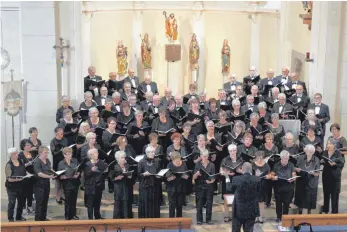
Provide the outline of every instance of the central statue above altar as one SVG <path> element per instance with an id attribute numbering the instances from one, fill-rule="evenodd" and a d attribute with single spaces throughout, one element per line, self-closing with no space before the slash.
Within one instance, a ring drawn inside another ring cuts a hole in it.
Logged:
<path id="1" fill-rule="evenodd" d="M 170 42 L 173 42 L 177 40 L 178 36 L 178 30 L 177 19 L 176 21 L 175 17 L 173 13 L 171 13 L 168 18 L 167 16 L 167 12 L 165 11 L 163 11 L 163 15 L 165 16 L 166 20 L 165 19 L 166 36 Z"/>

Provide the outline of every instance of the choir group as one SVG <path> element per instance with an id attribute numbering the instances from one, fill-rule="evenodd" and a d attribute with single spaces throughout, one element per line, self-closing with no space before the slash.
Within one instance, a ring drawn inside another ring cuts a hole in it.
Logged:
<path id="1" fill-rule="evenodd" d="M 259 212 L 256 222 L 263 223 L 265 207 L 270 207 L 274 193 L 277 218 L 278 223 L 284 214 L 288 214 L 290 204 L 294 203 L 302 214 L 304 208 L 309 213 L 316 207 L 319 176 L 322 175 L 324 202 L 321 212 L 328 213 L 331 205 L 331 213 L 338 213 L 338 205 L 341 186 L 341 171 L 344 166 L 347 142 L 340 132 L 340 126 L 335 123 L 330 126 L 331 135 L 325 144 L 326 123 L 330 120 L 328 106 L 322 103 L 322 94 L 315 93 L 312 102 L 307 95 L 305 83 L 299 80 L 297 75 L 284 68 L 280 76 L 274 77 L 274 72 L 270 69 L 263 78 L 256 74 L 253 66 L 242 82 L 238 82 L 235 75 L 231 74 L 216 98 L 206 99 L 206 92 L 198 93 L 196 84 L 190 84 L 188 94 L 171 96 L 171 90 L 167 87 L 163 97 L 159 96 L 157 85 L 147 75 L 141 84 L 131 68 L 125 80 L 117 81 L 115 72 L 109 74 L 110 79 L 106 81 L 95 75 L 95 67 L 90 67 L 85 82 L 84 100 L 77 111 L 72 107 L 68 96 L 62 96 L 62 106 L 57 110 L 55 135 L 49 146 L 44 146 L 38 138 L 38 129 L 34 127 L 29 129 L 30 138 L 21 140 L 19 153 L 16 148 L 8 149 L 10 159 L 6 165 L 6 186 L 8 194 L 8 221 L 26 221 L 22 215 L 23 209 L 35 214 L 35 221 L 47 221 L 47 208 L 50 191 L 50 182 L 55 180 L 56 200 L 58 204 L 65 203 L 65 220 L 77 220 L 76 207 L 78 191 L 84 191 L 84 203 L 87 209 L 88 219 L 103 219 L 100 212 L 101 199 L 107 182 L 109 192 L 114 194 L 114 209 L 113 218 L 133 218 L 133 207 L 138 207 L 138 218 L 160 218 L 160 207 L 163 202 L 163 191 L 167 191 L 169 203 L 169 217 L 182 217 L 182 209 L 186 203 L 186 196 L 190 194 L 196 197 L 196 219 L 198 224 L 212 224 L 212 211 L 213 199 L 221 185 L 222 198 L 231 191 L 231 185 L 235 176 L 243 174 L 242 164 L 249 161 L 253 166 L 253 174 L 261 179 L 261 189 L 258 194 Z M 281 120 L 301 120 L 301 133 L 284 129 Z M 138 182 L 138 198 L 134 191 L 134 186 Z M 206 210 L 205 221 L 202 216 L 204 206 Z M 33 210 L 33 195 L 37 205 Z M 13 213 L 17 202 L 15 219 Z M 50 152 L 53 160 L 47 159 Z"/>

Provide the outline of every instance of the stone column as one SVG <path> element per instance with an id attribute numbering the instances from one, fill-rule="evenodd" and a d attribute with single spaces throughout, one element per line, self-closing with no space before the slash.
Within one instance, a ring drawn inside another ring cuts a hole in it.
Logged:
<path id="1" fill-rule="evenodd" d="M 199 92 L 203 91 L 205 87 L 205 58 L 204 51 L 205 43 L 204 45 L 205 38 L 203 14 L 202 10 L 203 8 L 202 2 L 196 2 L 194 8 L 195 6 L 194 16 L 193 29 L 193 33 L 195 33 L 199 46 L 200 52 L 198 64 L 199 64 L 199 69 L 196 71 L 192 71 L 191 74 L 191 78 L 192 78 L 191 82 L 195 81 L 197 85 L 198 89 Z"/>
<path id="2" fill-rule="evenodd" d="M 281 3 L 280 14 L 279 25 L 280 23 L 279 30 L 279 43 L 278 56 L 278 60 L 277 73 L 281 74 L 281 70 L 283 66 L 285 61 L 286 61 L 285 57 L 286 53 L 285 46 L 287 34 L 286 32 L 287 22 L 287 8 L 288 10 L 287 2 L 283 1 Z"/>
<path id="3" fill-rule="evenodd" d="M 81 30 L 81 58 L 82 56 L 81 64 L 81 68 L 83 76 L 87 76 L 87 71 L 89 66 L 92 65 L 91 60 L 91 19 L 92 15 L 90 14 L 80 14 L 81 20 L 80 18 Z M 83 10 L 88 10 L 89 2 L 83 2 L 81 7 L 85 9 Z"/>
<path id="4" fill-rule="evenodd" d="M 251 39 L 250 48 L 251 46 L 250 55 L 250 63 L 249 67 L 254 66 L 257 68 L 259 68 L 259 44 L 260 40 L 259 37 L 260 33 L 259 28 L 259 23 L 260 17 L 259 17 L 256 15 L 252 15 L 251 27 L 251 36 L 250 41 Z"/>
<path id="5" fill-rule="evenodd" d="M 132 52 L 131 56 L 130 67 L 134 68 L 135 72 L 135 76 L 136 74 L 140 79 L 140 81 L 143 81 L 144 71 L 142 66 L 141 53 L 141 37 L 143 38 L 144 34 L 142 31 L 142 11 L 136 9 L 133 13 L 134 17 L 133 26 L 132 31 L 133 29 L 132 38 Z M 139 4 L 141 3 L 137 3 L 135 4 Z M 121 79 L 123 78 L 122 76 Z"/>
<path id="6" fill-rule="evenodd" d="M 311 39 L 311 46 L 310 50 L 311 56 L 314 60 L 310 65 L 309 80 L 308 86 L 309 90 L 309 94 L 312 99 L 313 94 L 318 92 L 323 95 L 323 102 L 330 106 L 330 114 L 331 118 L 330 123 L 338 121 L 341 108 L 340 89 L 340 70 L 341 68 L 340 63 L 341 55 L 343 51 L 341 43 L 342 17 L 342 11 L 344 11 L 343 2 L 314 2 L 313 13 Z"/>

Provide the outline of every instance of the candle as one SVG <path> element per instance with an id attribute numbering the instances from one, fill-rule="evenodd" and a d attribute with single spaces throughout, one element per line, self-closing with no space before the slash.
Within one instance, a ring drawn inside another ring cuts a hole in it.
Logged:
<path id="1" fill-rule="evenodd" d="M 310 59 L 310 52 L 306 52 L 306 59 Z"/>

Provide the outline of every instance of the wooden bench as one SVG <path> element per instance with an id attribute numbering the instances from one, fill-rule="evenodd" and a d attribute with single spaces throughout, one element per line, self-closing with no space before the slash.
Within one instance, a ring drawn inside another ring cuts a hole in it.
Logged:
<path id="1" fill-rule="evenodd" d="M 1 224 L 1 232 L 27 232 L 31 231 L 40 232 L 88 232 L 92 226 L 98 231 L 117 231 L 118 228 L 120 232 L 121 231 L 128 230 L 133 230 L 140 231 L 144 228 L 147 230 L 161 229 L 161 230 L 165 229 L 166 230 L 175 229 L 177 232 L 180 227 L 183 230 L 187 229 L 191 229 L 192 225 L 192 218 L 155 218 L 151 219 L 116 219 L 94 220 L 82 220 L 60 221 L 37 221 L 15 222 L 7 222 Z"/>
<path id="2" fill-rule="evenodd" d="M 288 227 L 293 225 L 295 226 L 299 224 L 304 222 L 309 223 L 313 226 L 334 225 L 347 225 L 347 214 L 310 214 L 306 215 L 302 214 L 303 215 L 283 215 L 282 222 L 282 226 Z"/>

